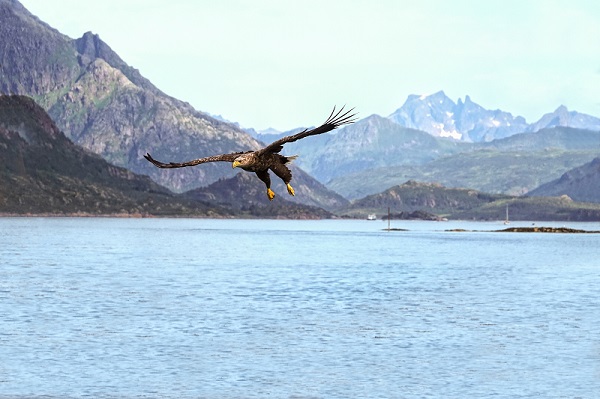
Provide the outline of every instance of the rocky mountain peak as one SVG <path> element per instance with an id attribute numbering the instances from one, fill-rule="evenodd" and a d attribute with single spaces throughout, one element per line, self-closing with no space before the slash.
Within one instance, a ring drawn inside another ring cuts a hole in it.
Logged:
<path id="1" fill-rule="evenodd" d="M 391 120 L 403 126 L 424 131 L 438 137 L 449 137 L 457 140 L 474 142 L 489 141 L 525 131 L 527 126 L 523 117 L 513 117 L 510 113 L 487 110 L 476 103 L 467 95 L 464 101 L 459 98 L 456 103 L 446 96 L 443 90 L 428 96 L 424 95 L 420 96 L 410 95 L 404 105 L 389 116 Z"/>
<path id="2" fill-rule="evenodd" d="M 402 126 L 421 130 L 438 137 L 448 137 L 462 141 L 475 142 L 486 142 L 511 136 L 518 133 L 534 132 L 547 128 L 559 126 L 590 130 L 600 130 L 600 119 L 592 116 L 568 110 L 564 105 L 559 106 L 554 112 L 546 114 L 537 122 L 530 124 L 521 116 L 513 116 L 511 113 L 499 110 L 489 110 L 472 101 L 470 96 L 466 95 L 464 101 L 460 98 L 455 102 L 448 98 L 442 90 L 430 95 L 409 95 L 404 104 L 387 118 Z"/>
<path id="3" fill-rule="evenodd" d="M 403 106 L 390 115 L 388 118 L 402 126 L 425 131 L 437 137 L 450 137 L 456 139 L 462 139 L 461 133 L 456 130 L 455 122 L 453 118 L 454 108 L 456 105 L 451 99 L 447 97 L 442 90 L 431 95 L 422 95 L 420 96 L 412 95 L 408 97 Z"/>
<path id="4" fill-rule="evenodd" d="M 109 46 L 104 43 L 97 34 L 88 31 L 80 38 L 75 40 L 75 46 L 81 57 L 79 58 L 83 61 L 82 64 L 88 64 L 97 58 L 108 59 L 114 58 L 116 55 Z"/>
<path id="5" fill-rule="evenodd" d="M 534 132 L 547 128 L 555 127 L 559 126 L 591 130 L 600 130 L 600 119 L 595 117 L 574 111 L 569 111 L 565 105 L 560 105 L 554 112 L 543 115 L 540 120 L 532 124 L 528 127 L 527 131 Z"/>

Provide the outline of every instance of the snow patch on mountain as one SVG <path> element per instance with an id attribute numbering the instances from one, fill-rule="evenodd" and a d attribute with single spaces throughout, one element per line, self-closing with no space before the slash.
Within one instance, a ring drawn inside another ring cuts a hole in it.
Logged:
<path id="1" fill-rule="evenodd" d="M 424 131 L 436 137 L 446 137 L 469 142 L 487 142 L 525 132 L 533 132 L 546 128 L 561 126 L 592 130 L 600 130 L 600 119 L 573 111 L 569 112 L 565 106 L 560 106 L 552 113 L 546 114 L 537 122 L 530 124 L 521 116 L 513 116 L 511 113 L 499 110 L 488 110 L 477 104 L 467 95 L 464 101 L 460 98 L 455 102 L 446 96 L 443 90 L 430 95 L 409 95 L 404 104 L 387 118 L 402 126 Z"/>
<path id="2" fill-rule="evenodd" d="M 418 129 L 439 137 L 448 137 L 458 140 L 472 142 L 489 141 L 525 131 L 527 127 L 524 117 L 514 117 L 509 113 L 498 110 L 488 110 L 471 101 L 470 97 L 467 95 L 464 101 L 459 98 L 457 103 L 447 97 L 443 91 L 428 95 L 410 95 L 402 106 L 387 118 L 403 126 Z"/>

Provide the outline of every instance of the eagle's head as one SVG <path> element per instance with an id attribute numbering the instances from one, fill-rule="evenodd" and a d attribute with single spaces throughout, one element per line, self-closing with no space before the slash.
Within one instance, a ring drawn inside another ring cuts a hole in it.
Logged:
<path id="1" fill-rule="evenodd" d="M 234 168 L 239 167 L 244 168 L 252 166 L 252 165 L 255 161 L 255 157 L 253 153 L 245 153 L 247 154 L 242 154 L 236 158 L 235 159 L 232 164 L 233 169 Z"/>

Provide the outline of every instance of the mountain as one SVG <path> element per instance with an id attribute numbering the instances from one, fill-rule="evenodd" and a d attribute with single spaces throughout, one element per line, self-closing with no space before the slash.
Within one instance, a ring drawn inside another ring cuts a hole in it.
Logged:
<path id="1" fill-rule="evenodd" d="M 182 191 L 208 184 L 221 178 L 234 176 L 233 170 L 222 165 L 211 164 L 198 168 L 185 168 L 167 173 L 154 167 L 142 158 L 147 151 L 160 160 L 188 160 L 212 154 L 247 150 L 260 148 L 258 142 L 235 126 L 218 120 L 196 110 L 190 105 L 166 95 L 154 86 L 135 69 L 129 66 L 96 35 L 89 32 L 75 40 L 63 35 L 31 14 L 17 0 L 0 0 L 0 92 L 30 95 L 45 108 L 62 131 L 76 143 L 93 152 L 99 154 L 110 162 L 136 172 L 150 175 L 154 180 L 176 191 Z"/>
<path id="2" fill-rule="evenodd" d="M 16 95 L 9 96 L 1 95 L 0 100 L 0 193 L 0 214 L 30 214 L 149 215 L 228 216 L 232 214 L 229 210 L 203 202 L 182 198 L 155 183 L 146 176 L 137 175 L 128 170 L 110 164 L 100 157 L 73 144 L 57 127 L 42 108 L 30 98 Z"/>
<path id="3" fill-rule="evenodd" d="M 468 187 L 486 192 L 513 195 L 522 195 L 552 180 L 556 179 L 569 170 L 590 161 L 600 153 L 600 131 L 585 130 L 566 127 L 544 128 L 534 133 L 521 133 L 490 142 L 472 143 L 464 147 L 465 151 L 437 158 L 425 163 L 412 163 L 405 165 L 392 165 L 339 176 L 328 182 L 327 187 L 351 200 L 379 192 L 408 180 L 414 180 L 426 182 L 439 182 L 448 187 Z"/>
<path id="4" fill-rule="evenodd" d="M 388 118 L 401 126 L 421 130 L 437 137 L 448 137 L 458 140 L 473 142 L 489 141 L 525 131 L 528 126 L 524 118 L 518 116 L 514 117 L 509 113 L 498 110 L 487 110 L 475 103 L 467 95 L 464 102 L 460 99 L 456 103 L 446 96 L 442 90 L 434 94 L 427 96 L 410 95 L 402 106 L 394 112 Z"/>
<path id="5" fill-rule="evenodd" d="M 570 170 L 557 179 L 547 183 L 528 193 L 528 196 L 559 196 L 566 195 L 575 201 L 600 203 L 600 158 L 595 158 L 594 160 L 579 167 Z"/>
<path id="6" fill-rule="evenodd" d="M 540 120 L 530 125 L 527 130 L 533 132 L 546 128 L 560 126 L 589 130 L 600 131 L 600 119 L 592 116 L 576 112 L 577 111 L 568 111 L 567 107 L 562 105 L 553 112 L 543 115 Z"/>
<path id="7" fill-rule="evenodd" d="M 534 128 L 526 124 L 524 119 L 499 110 L 489 111 L 472 102 L 468 95 L 465 101 L 452 102 L 442 91 L 431 96 L 410 96 L 405 105 L 389 118 L 373 115 L 312 141 L 292 143 L 285 148 L 290 153 L 303 154 L 296 163 L 331 189 L 349 199 L 355 199 L 379 192 L 408 180 L 439 182 L 450 187 L 470 187 L 487 192 L 521 195 L 559 176 L 571 168 L 581 165 L 597 156 L 600 145 L 600 129 L 593 130 L 595 118 L 572 112 L 552 122 L 552 118 Z M 472 143 L 434 136 L 450 135 L 461 130 L 476 143 Z M 426 133 L 411 127 L 428 130 L 427 126 L 436 128 Z M 574 128 L 567 125 L 587 126 L 593 129 Z"/>

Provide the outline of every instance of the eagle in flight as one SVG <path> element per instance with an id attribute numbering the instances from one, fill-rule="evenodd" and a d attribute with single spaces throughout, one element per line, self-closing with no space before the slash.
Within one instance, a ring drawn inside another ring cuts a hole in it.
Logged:
<path id="1" fill-rule="evenodd" d="M 179 168 L 198 165 L 209 162 L 232 162 L 232 168 L 239 167 L 246 171 L 253 172 L 263 181 L 267 188 L 267 197 L 272 201 L 275 195 L 271 188 L 269 169 L 285 183 L 289 194 L 294 196 L 295 192 L 290 183 L 292 179 L 292 174 L 286 164 L 297 158 L 297 156 L 284 156 L 279 154 L 284 144 L 296 141 L 306 137 L 325 133 L 333 130 L 342 125 L 356 122 L 356 113 L 352 113 L 353 109 L 344 112 L 344 106 L 337 113 L 335 106 L 330 115 L 322 125 L 310 130 L 306 129 L 299 133 L 284 137 L 257 151 L 238 152 L 205 157 L 182 163 L 163 163 L 156 160 L 148 153 L 143 157 L 159 168 Z"/>

